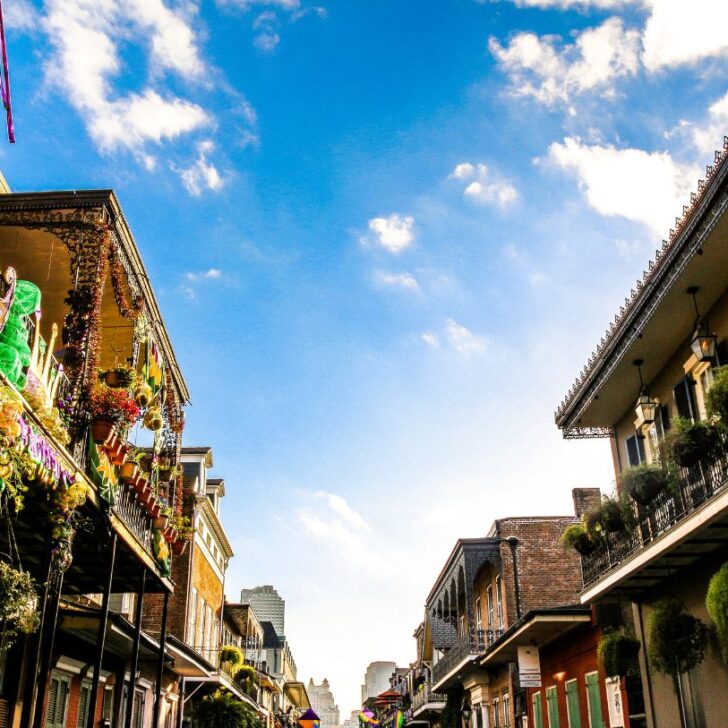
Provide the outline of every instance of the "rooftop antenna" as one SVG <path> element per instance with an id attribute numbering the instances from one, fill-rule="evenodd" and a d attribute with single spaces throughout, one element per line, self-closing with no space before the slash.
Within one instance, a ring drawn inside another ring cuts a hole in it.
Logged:
<path id="1" fill-rule="evenodd" d="M 15 138 L 11 104 L 9 80 L 9 67 L 7 55 L 7 48 L 5 34 L 4 21 L 2 11 L 2 5 L 0 1 L 0 57 L 2 64 L 2 74 L 0 77 L 0 97 L 5 110 L 9 143 L 15 143 Z"/>

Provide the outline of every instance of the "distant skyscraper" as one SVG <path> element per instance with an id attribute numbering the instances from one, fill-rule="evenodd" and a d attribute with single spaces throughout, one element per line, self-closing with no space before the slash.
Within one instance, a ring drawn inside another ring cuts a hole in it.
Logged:
<path id="1" fill-rule="evenodd" d="M 371 662 L 366 671 L 364 682 L 362 686 L 362 703 L 371 697 L 374 697 L 388 690 L 391 686 L 389 680 L 396 668 L 396 663 L 383 661 Z"/>
<path id="2" fill-rule="evenodd" d="M 284 627 L 285 621 L 285 602 L 271 584 L 248 589 L 241 589 L 241 603 L 251 605 L 256 616 L 260 622 L 266 621 L 271 623 L 279 637 L 283 637 L 285 633 Z"/>
<path id="3" fill-rule="evenodd" d="M 339 728 L 340 714 L 339 707 L 335 704 L 328 680 L 325 677 L 320 686 L 315 684 L 312 679 L 308 682 L 307 690 L 312 708 L 319 717 L 321 722 L 321 728 Z"/>
<path id="4" fill-rule="evenodd" d="M 359 718 L 360 710 L 354 710 L 348 719 L 344 720 L 342 724 L 342 728 L 360 728 L 360 722 Z"/>

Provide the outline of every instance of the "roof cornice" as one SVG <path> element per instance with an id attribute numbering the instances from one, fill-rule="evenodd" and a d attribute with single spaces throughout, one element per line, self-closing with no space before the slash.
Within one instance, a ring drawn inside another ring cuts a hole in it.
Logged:
<path id="1" fill-rule="evenodd" d="M 209 498 L 205 495 L 200 495 L 198 499 L 201 509 L 205 514 L 211 526 L 213 531 L 221 546 L 224 554 L 226 558 L 230 558 L 235 555 L 231 546 L 219 517 L 212 505 Z"/>

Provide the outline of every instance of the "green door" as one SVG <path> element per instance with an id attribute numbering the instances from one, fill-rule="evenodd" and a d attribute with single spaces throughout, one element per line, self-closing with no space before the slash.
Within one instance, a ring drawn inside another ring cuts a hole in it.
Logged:
<path id="1" fill-rule="evenodd" d="M 579 697 L 577 680 L 566 681 L 565 687 L 569 728 L 581 728 L 581 721 Z"/>
<path id="2" fill-rule="evenodd" d="M 544 728 L 542 710 L 541 693 L 537 692 L 532 695 L 532 703 L 534 722 L 534 728 Z"/>
<path id="3" fill-rule="evenodd" d="M 550 686 L 546 691 L 547 708 L 549 724 L 549 728 L 560 728 L 559 717 L 559 711 L 557 690 L 557 686 Z"/>
<path id="4" fill-rule="evenodd" d="M 594 672 L 586 675 L 586 687 L 590 724 L 590 728 L 605 728 L 602 712 L 601 697 L 598 673 Z"/>

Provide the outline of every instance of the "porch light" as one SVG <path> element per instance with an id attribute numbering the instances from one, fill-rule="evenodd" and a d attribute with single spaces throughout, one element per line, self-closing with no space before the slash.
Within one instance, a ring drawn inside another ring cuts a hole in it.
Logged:
<path id="1" fill-rule="evenodd" d="M 472 709 L 470 703 L 465 703 L 461 709 L 461 713 L 464 721 L 466 725 L 470 723 L 470 719 L 472 714 Z"/>
<path id="2" fill-rule="evenodd" d="M 643 383 L 641 371 L 642 359 L 638 359 L 633 362 L 638 369 L 640 384 L 640 393 L 635 407 L 635 411 L 639 425 L 646 424 L 652 424 L 655 420 L 656 413 L 659 403 L 650 396 L 648 387 Z"/>
<path id="3" fill-rule="evenodd" d="M 691 348 L 698 361 L 702 362 L 714 360 L 716 354 L 717 340 L 715 333 L 711 333 L 708 324 L 707 319 L 701 315 L 698 306 L 696 296 L 699 289 L 696 285 L 687 289 L 687 293 L 692 296 L 696 314 L 695 330 L 691 342 Z"/>

